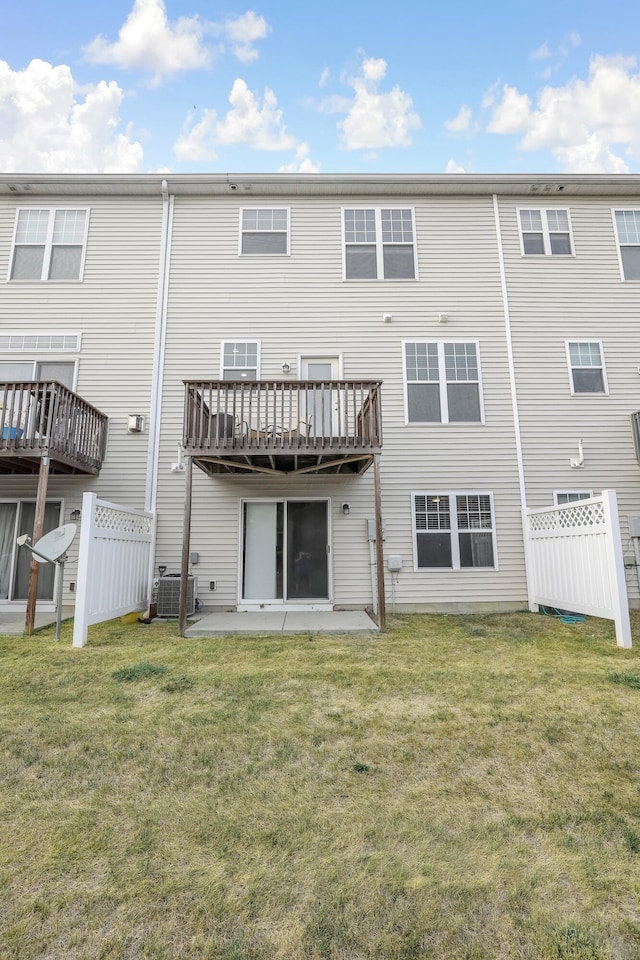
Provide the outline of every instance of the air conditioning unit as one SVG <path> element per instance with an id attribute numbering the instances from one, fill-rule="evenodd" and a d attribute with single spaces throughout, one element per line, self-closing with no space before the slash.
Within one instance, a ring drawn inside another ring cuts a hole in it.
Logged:
<path id="1" fill-rule="evenodd" d="M 159 579 L 157 595 L 157 617 L 162 618 L 178 618 L 180 613 L 181 576 L 166 576 Z M 187 604 L 186 615 L 192 615 L 195 610 L 195 580 L 194 576 L 189 576 L 187 584 Z"/>

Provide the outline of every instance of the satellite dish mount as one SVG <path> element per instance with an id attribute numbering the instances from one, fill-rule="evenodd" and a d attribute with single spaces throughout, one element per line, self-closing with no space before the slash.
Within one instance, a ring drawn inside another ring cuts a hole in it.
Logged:
<path id="1" fill-rule="evenodd" d="M 15 543 L 30 550 L 34 559 L 39 563 L 53 563 L 58 569 L 58 576 L 56 606 L 56 641 L 60 641 L 62 611 L 63 575 L 67 552 L 77 533 L 77 525 L 70 523 L 56 528 L 38 540 L 36 544 L 31 545 L 31 538 L 26 534 L 19 537 Z"/>

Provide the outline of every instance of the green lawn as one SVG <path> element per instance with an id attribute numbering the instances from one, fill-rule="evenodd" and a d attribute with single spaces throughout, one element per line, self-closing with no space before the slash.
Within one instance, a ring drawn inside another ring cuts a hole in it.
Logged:
<path id="1" fill-rule="evenodd" d="M 640 950 L 640 654 L 615 647 L 613 624 L 596 620 L 567 626 L 540 614 L 482 617 L 398 617 L 382 637 L 309 635 L 179 640 L 174 624 L 110 624 L 92 629 L 85 649 L 72 650 L 70 623 L 56 645 L 52 629 L 29 638 L 0 637 L 0 957 L 4 960 L 127 958 L 253 960 L 414 960 L 638 960 Z M 640 617 L 633 615 L 634 634 L 640 642 Z"/>

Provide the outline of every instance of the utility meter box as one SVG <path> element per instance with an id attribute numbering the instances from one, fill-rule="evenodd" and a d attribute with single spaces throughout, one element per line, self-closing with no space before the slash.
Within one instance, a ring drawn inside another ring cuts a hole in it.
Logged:
<path id="1" fill-rule="evenodd" d="M 370 541 L 375 541 L 376 537 L 376 525 L 374 519 L 370 518 L 366 520 L 367 528 L 367 539 Z M 383 520 L 382 527 L 382 540 L 385 541 L 386 539 L 386 528 Z"/>
<path id="2" fill-rule="evenodd" d="M 390 555 L 387 561 L 387 565 L 389 572 L 396 573 L 402 569 L 403 565 L 403 560 L 402 556 L 398 555 Z"/>
<path id="3" fill-rule="evenodd" d="M 635 538 L 640 538 L 640 516 L 629 516 L 629 533 L 630 537 Z"/>

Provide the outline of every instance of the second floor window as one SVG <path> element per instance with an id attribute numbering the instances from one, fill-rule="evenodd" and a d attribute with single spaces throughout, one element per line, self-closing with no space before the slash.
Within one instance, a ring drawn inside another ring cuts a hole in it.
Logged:
<path id="1" fill-rule="evenodd" d="M 227 380 L 257 380 L 259 373 L 259 342 L 222 342 L 222 379 Z"/>
<path id="2" fill-rule="evenodd" d="M 438 342 L 405 342 L 406 403 L 408 423 L 426 423 L 482 422 L 482 410 L 478 344 L 474 342 Z"/>
<path id="3" fill-rule="evenodd" d="M 287 255 L 289 251 L 289 212 L 287 208 L 246 208 L 241 210 L 241 226 L 240 253 L 244 255 L 264 256 Z"/>
<path id="4" fill-rule="evenodd" d="M 599 341 L 566 343 L 571 381 L 571 394 L 606 394 L 608 390 L 603 357 L 602 343 Z"/>
<path id="5" fill-rule="evenodd" d="M 80 280 L 82 276 L 88 221 L 88 211 L 84 209 L 42 209 L 22 208 L 17 214 L 10 273 L 11 280 Z"/>
<path id="6" fill-rule="evenodd" d="M 519 209 L 519 215 L 522 251 L 523 255 L 562 255 L 569 256 L 573 254 L 571 231 L 568 210 L 564 209 Z"/>
<path id="7" fill-rule="evenodd" d="M 616 231 L 619 248 L 622 276 L 625 281 L 640 280 L 640 210 L 614 210 Z"/>
<path id="8" fill-rule="evenodd" d="M 379 208 L 344 209 L 344 279 L 375 280 L 394 280 L 415 279 L 417 275 L 413 209 Z"/>

